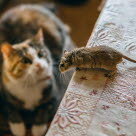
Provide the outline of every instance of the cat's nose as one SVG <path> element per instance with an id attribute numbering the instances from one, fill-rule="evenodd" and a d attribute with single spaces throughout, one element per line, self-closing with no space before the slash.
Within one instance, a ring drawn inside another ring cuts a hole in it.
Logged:
<path id="1" fill-rule="evenodd" d="M 35 66 L 39 68 L 41 68 L 41 65 L 38 63 L 36 63 Z"/>
<path id="2" fill-rule="evenodd" d="M 37 72 L 38 74 L 42 72 L 43 71 L 43 67 L 38 63 L 35 64 L 35 65 L 37 68 L 36 74 Z"/>

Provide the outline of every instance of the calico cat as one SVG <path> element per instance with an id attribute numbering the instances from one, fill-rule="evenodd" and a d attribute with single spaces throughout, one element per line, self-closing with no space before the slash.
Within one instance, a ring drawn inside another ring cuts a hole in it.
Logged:
<path id="1" fill-rule="evenodd" d="M 10 129 L 11 133 L 15 136 L 24 136 L 27 132 L 27 130 L 31 130 L 32 136 L 42 136 L 47 130 L 48 126 L 52 119 L 56 111 L 58 105 L 65 90 L 67 86 L 68 82 L 63 82 L 56 76 L 59 72 L 58 67 L 60 59 L 62 55 L 63 50 L 71 50 L 74 46 L 74 45 L 64 24 L 51 12 L 49 10 L 37 5 L 22 5 L 14 8 L 8 11 L 1 17 L 0 22 L 0 35 L 1 51 L 0 58 L 1 64 L 0 68 L 1 74 L 0 83 L 0 106 L 1 110 L 0 113 L 6 121 Z"/>

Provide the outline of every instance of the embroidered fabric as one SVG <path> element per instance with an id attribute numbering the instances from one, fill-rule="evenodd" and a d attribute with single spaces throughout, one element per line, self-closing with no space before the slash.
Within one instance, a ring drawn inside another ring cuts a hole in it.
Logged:
<path id="1" fill-rule="evenodd" d="M 118 65 L 117 69 L 117 73 L 113 79 L 107 79 L 104 75 L 102 71 L 95 70 L 89 71 L 76 71 L 73 76 L 63 99 L 51 125 L 46 136 L 136 136 L 136 72 L 136 64 L 123 59 L 123 62 Z M 136 0 L 108 0 L 96 24 L 93 32 L 87 44 L 88 47 L 102 45 L 106 45 L 114 48 L 126 55 L 132 58 L 136 59 Z"/>

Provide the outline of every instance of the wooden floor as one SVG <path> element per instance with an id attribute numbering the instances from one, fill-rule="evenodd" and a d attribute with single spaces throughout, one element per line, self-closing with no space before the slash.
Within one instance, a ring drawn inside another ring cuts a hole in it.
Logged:
<path id="1" fill-rule="evenodd" d="M 63 5 L 56 2 L 57 6 L 57 14 L 64 22 L 64 23 L 68 24 L 71 28 L 71 35 L 73 40 L 74 40 L 78 47 L 83 46 L 85 46 L 90 36 L 95 23 L 99 15 L 98 8 L 98 7 L 100 4 L 101 0 L 87 0 L 89 1 L 84 4 L 79 6 L 73 6 Z M 45 2 L 45 0 L 10 0 L 10 1 L 6 6 L 4 10 L 14 6 L 15 5 L 17 5 L 21 3 L 31 3 L 29 2 L 35 3 Z M 55 2 L 55 0 L 51 0 L 49 1 Z M 1 11 L 0 11 L 1 13 L 3 12 Z"/>
<path id="2" fill-rule="evenodd" d="M 79 47 L 80 46 L 85 46 L 90 36 L 93 29 L 95 23 L 99 15 L 99 13 L 97 9 L 99 5 L 101 0 L 89 0 L 88 2 L 81 6 L 73 7 L 66 6 L 62 5 L 59 5 L 59 15 L 62 20 L 71 27 L 71 35 L 73 39 Z"/>

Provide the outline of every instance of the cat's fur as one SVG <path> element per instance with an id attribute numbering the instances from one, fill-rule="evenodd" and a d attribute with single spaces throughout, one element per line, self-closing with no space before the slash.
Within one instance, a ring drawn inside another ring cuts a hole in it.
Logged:
<path id="1" fill-rule="evenodd" d="M 64 24 L 52 13 L 49 10 L 37 5 L 22 5 L 12 9 L 8 11 L 1 17 L 0 22 L 0 34 L 1 52 L 0 57 L 1 63 L 0 70 L 1 79 L 0 94 L 0 98 L 1 114 L 7 119 L 5 119 L 10 128 L 11 132 L 16 136 L 24 136 L 26 133 L 26 127 L 32 127 L 31 131 L 34 136 L 42 136 L 46 132 L 48 125 L 52 119 L 56 111 L 59 102 L 68 83 L 67 81 L 64 85 L 60 78 L 56 77 L 58 73 L 58 67 L 59 61 L 62 55 L 64 49 L 71 50 L 74 46 L 74 45 Z"/>

